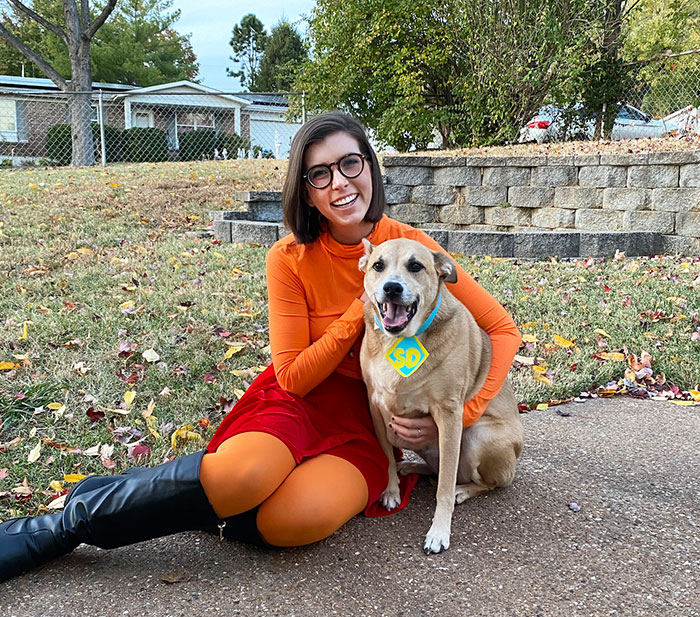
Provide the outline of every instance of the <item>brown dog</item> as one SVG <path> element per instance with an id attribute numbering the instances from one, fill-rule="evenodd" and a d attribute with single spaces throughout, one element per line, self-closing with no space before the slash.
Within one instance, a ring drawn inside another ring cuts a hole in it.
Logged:
<path id="1" fill-rule="evenodd" d="M 463 404 L 480 391 L 489 370 L 491 358 L 490 340 L 461 302 L 448 291 L 444 282 L 457 282 L 457 272 L 454 263 L 444 253 L 432 251 L 414 240 L 396 239 L 374 246 L 365 240 L 365 254 L 358 265 L 365 273 L 364 286 L 369 299 L 365 306 L 365 332 L 361 349 L 361 364 L 376 433 L 389 461 L 389 483 L 382 496 L 382 504 L 389 510 L 399 505 L 399 484 L 392 446 L 411 449 L 411 445 L 400 440 L 389 426 L 391 416 L 416 417 L 430 414 L 438 427 L 439 440 L 418 452 L 426 464 L 401 464 L 400 472 L 438 473 L 437 502 L 432 524 L 424 543 L 425 554 L 441 552 L 449 547 L 452 514 L 455 504 L 493 489 L 511 484 L 523 442 L 523 430 L 511 385 L 507 381 L 475 425 L 462 429 Z"/>

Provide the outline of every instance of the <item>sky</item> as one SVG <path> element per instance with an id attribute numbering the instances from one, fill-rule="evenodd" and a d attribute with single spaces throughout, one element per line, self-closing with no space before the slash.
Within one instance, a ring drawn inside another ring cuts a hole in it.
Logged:
<path id="1" fill-rule="evenodd" d="M 229 92 L 239 92 L 243 90 L 239 79 L 227 77 L 226 67 L 234 67 L 234 62 L 228 58 L 232 55 L 232 49 L 229 43 L 234 25 L 238 24 L 245 15 L 252 13 L 264 24 L 267 32 L 284 16 L 290 22 L 296 25 L 298 31 L 303 34 L 306 28 L 302 15 L 309 15 L 315 4 L 315 0 L 263 0 L 257 3 L 250 0 L 200 0 L 196 2 L 189 0 L 174 0 L 172 9 L 181 9 L 180 19 L 173 25 L 180 34 L 191 34 L 191 42 L 200 66 L 199 79 L 203 85 Z"/>

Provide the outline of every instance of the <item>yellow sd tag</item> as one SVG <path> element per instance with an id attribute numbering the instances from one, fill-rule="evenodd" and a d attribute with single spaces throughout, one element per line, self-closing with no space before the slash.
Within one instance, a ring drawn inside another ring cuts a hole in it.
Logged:
<path id="1" fill-rule="evenodd" d="M 410 338 L 399 338 L 395 344 L 388 351 L 385 356 L 392 365 L 402 376 L 407 377 L 413 374 L 427 358 L 429 354 L 417 338 L 415 336 Z"/>

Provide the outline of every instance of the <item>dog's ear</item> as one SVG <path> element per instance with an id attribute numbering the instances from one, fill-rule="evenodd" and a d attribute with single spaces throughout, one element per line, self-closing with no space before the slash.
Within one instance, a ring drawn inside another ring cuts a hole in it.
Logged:
<path id="1" fill-rule="evenodd" d="M 433 251 L 434 262 L 437 273 L 446 283 L 453 283 L 457 282 L 457 270 L 454 263 L 449 256 L 444 253 L 437 251 Z"/>
<path id="2" fill-rule="evenodd" d="M 365 253 L 360 259 L 358 263 L 358 267 L 360 271 L 366 271 L 367 264 L 370 256 L 375 246 L 370 243 L 366 238 L 363 238 L 362 241 L 365 249 Z"/>

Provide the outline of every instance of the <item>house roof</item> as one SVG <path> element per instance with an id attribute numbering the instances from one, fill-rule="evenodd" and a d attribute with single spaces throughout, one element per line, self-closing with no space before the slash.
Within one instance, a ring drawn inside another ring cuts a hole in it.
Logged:
<path id="1" fill-rule="evenodd" d="M 144 99 L 150 95 L 166 94 L 181 94 L 185 95 L 200 94 L 209 96 L 219 97 L 240 106 L 261 111 L 283 111 L 290 105 L 286 97 L 278 94 L 249 92 L 231 94 L 200 84 L 189 81 L 184 80 L 145 87 L 122 84 L 114 84 L 102 82 L 93 82 L 93 89 L 98 90 L 105 90 L 122 97 L 140 97 Z M 58 88 L 50 79 L 0 75 L 0 90 L 5 89 L 24 93 L 44 91 L 59 92 Z M 201 100 L 200 105 L 208 104 Z M 171 100 L 175 105 L 175 97 Z"/>
<path id="2" fill-rule="evenodd" d="M 38 90 L 58 90 L 58 88 L 50 79 L 42 78 L 33 78 L 17 76 L 4 75 L 0 75 L 0 87 L 5 87 Z M 116 84 L 101 82 L 93 82 L 93 88 L 114 91 L 126 91 L 135 89 L 137 86 L 121 84 Z"/>
<path id="3" fill-rule="evenodd" d="M 287 107 L 289 104 L 288 99 L 284 96 L 278 94 L 262 93 L 251 92 L 249 93 L 238 93 L 237 96 L 246 100 L 253 104 L 259 105 L 272 106 Z"/>
<path id="4" fill-rule="evenodd" d="M 237 103 L 243 106 L 250 105 L 249 101 L 238 95 L 234 95 L 226 94 L 219 90 L 185 80 L 173 82 L 146 87 L 133 89 L 123 95 L 128 97 L 155 94 L 170 94 L 175 93 L 186 94 L 199 93 L 223 98 Z"/>

